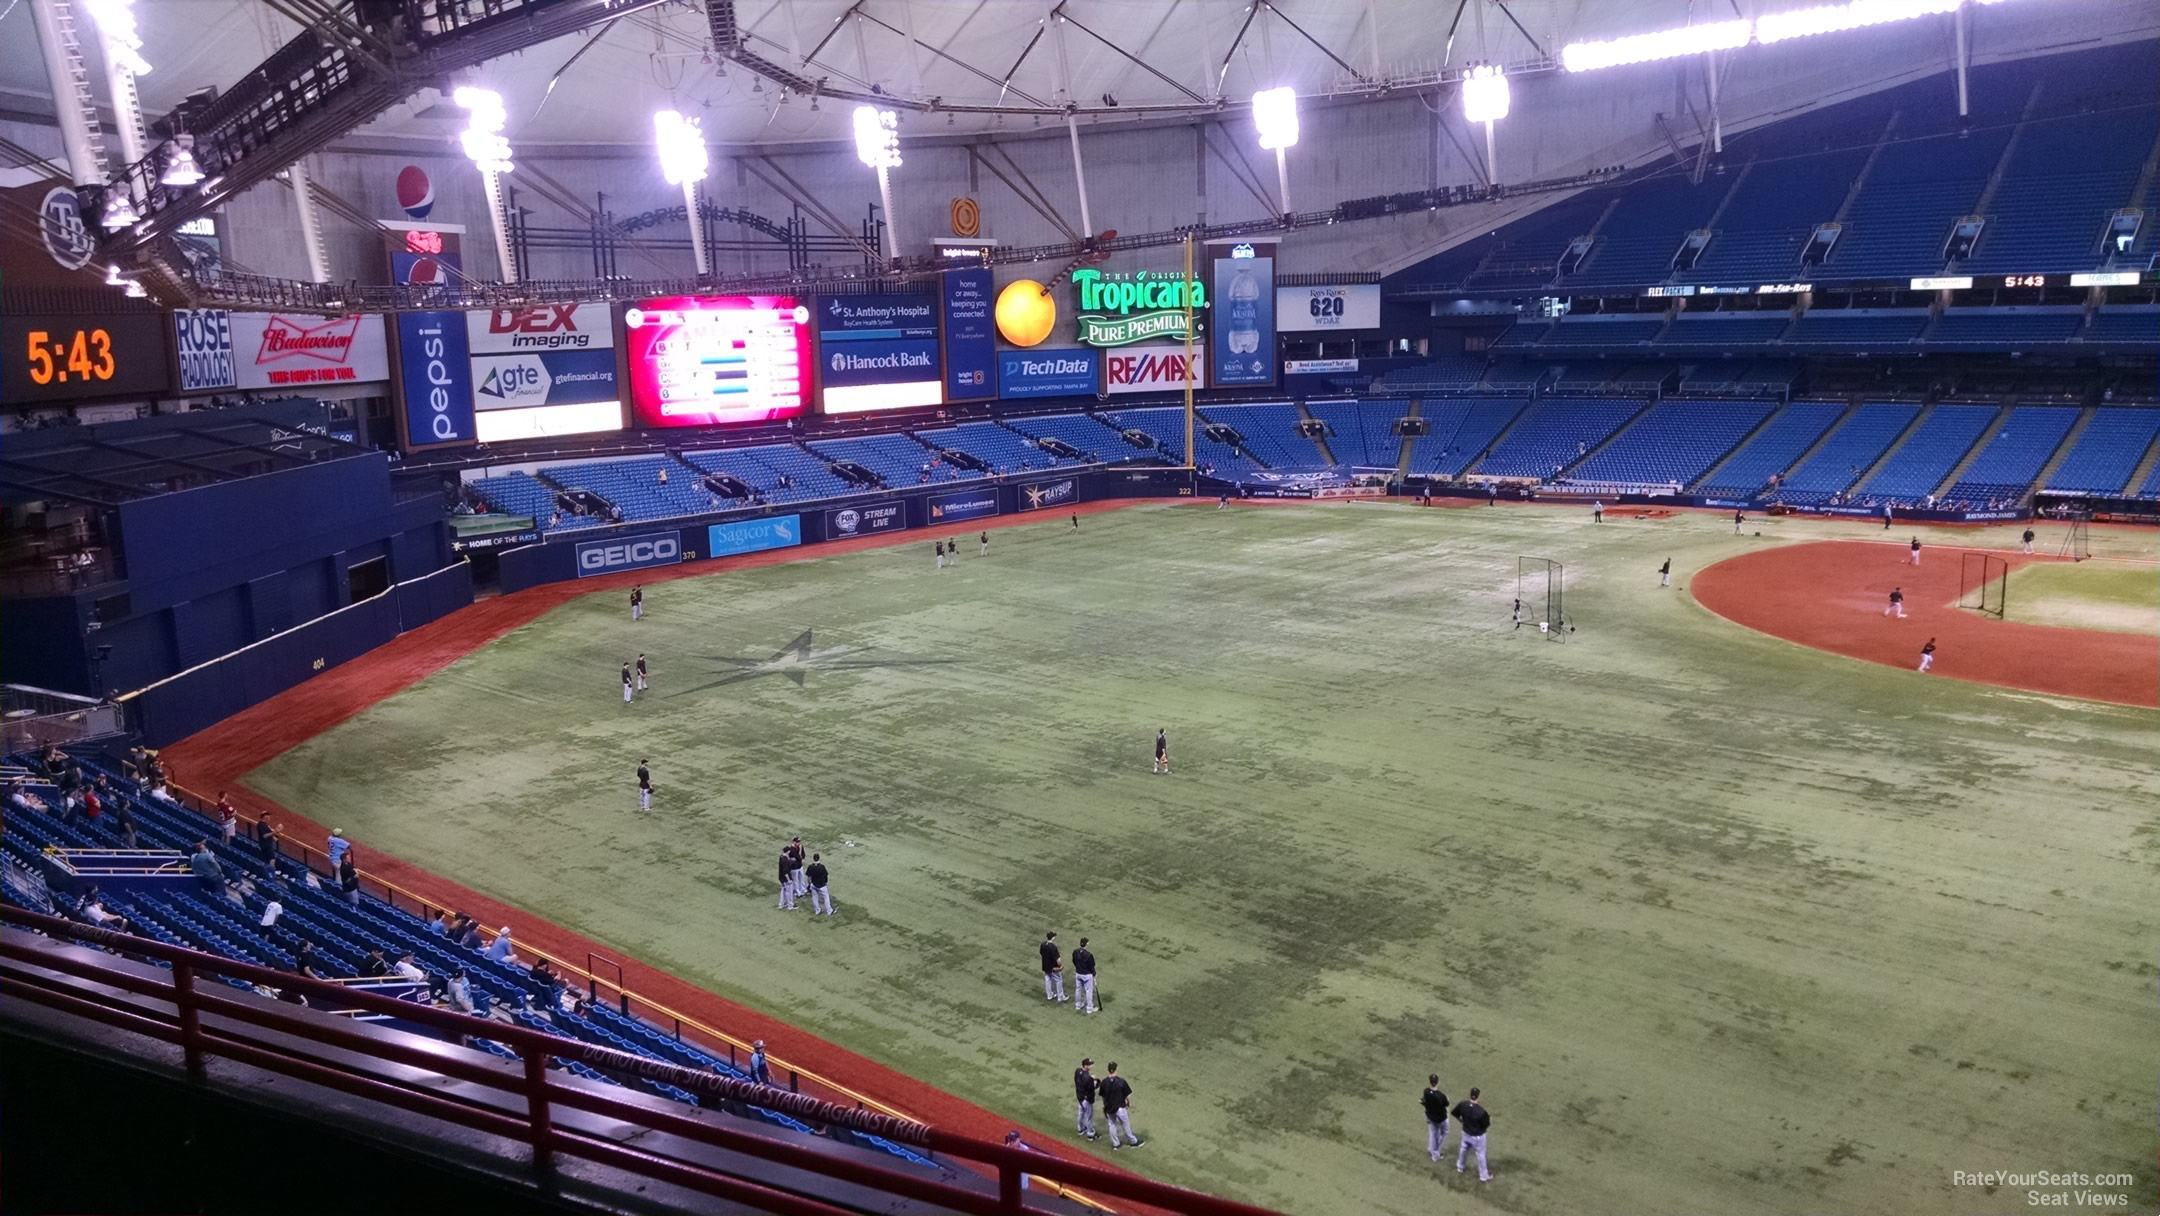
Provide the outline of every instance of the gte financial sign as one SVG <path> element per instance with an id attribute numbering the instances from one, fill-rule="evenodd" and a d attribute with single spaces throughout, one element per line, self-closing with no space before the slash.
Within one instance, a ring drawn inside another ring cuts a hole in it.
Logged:
<path id="1" fill-rule="evenodd" d="M 1188 306 L 1196 313 L 1208 306 L 1207 292 L 1201 281 L 1176 275 L 1145 271 L 1107 275 L 1096 268 L 1082 268 L 1072 272 L 1077 298 L 1078 341 L 1095 347 L 1114 347 L 1145 341 L 1187 337 L 1186 313 Z"/>

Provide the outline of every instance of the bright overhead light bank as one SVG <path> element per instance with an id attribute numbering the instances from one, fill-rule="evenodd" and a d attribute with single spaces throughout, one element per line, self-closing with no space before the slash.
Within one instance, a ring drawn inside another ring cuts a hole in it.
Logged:
<path id="1" fill-rule="evenodd" d="M 1756 19 L 1713 22 L 1607 40 L 1571 43 L 1561 49 L 1562 64 L 1568 71 L 1582 71 L 1696 55 L 1712 51 L 1737 49 L 1752 43 L 1769 44 L 1800 37 L 1864 28 L 1926 16 L 1950 13 L 1965 5 L 1992 5 L 2002 0 L 1852 0 L 1844 4 L 1808 7 L 1767 14 Z"/>
<path id="2" fill-rule="evenodd" d="M 682 185 L 702 181 L 709 172 L 709 154 L 698 122 L 673 110 L 665 110 L 654 113 L 656 136 L 663 177 L 672 185 Z"/>
<path id="3" fill-rule="evenodd" d="M 1474 123 L 1495 122 L 1506 117 L 1510 108 L 1510 86 L 1500 66 L 1488 64 L 1479 64 L 1471 68 L 1462 85 L 1462 96 L 1465 120 Z"/>
<path id="4" fill-rule="evenodd" d="M 902 162 L 898 142 L 896 113 L 864 104 L 853 111 L 852 126 L 858 158 L 867 166 L 879 169 L 898 168 Z"/>
<path id="5" fill-rule="evenodd" d="M 1286 149 L 1297 145 L 1299 137 L 1299 123 L 1296 94 L 1292 88 L 1284 86 L 1254 92 L 1252 99 L 1252 113 L 1259 135 L 1259 145 L 1264 150 Z"/>
<path id="6" fill-rule="evenodd" d="M 508 119 L 501 96 L 494 91 L 470 87 L 458 87 L 453 94 L 453 103 L 469 112 L 469 126 L 460 136 L 461 145 L 466 155 L 484 172 L 507 173 L 514 170 L 509 142 L 502 132 Z"/>

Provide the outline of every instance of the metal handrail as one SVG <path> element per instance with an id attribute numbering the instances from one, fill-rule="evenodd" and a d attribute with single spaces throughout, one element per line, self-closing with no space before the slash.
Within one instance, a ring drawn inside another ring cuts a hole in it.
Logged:
<path id="1" fill-rule="evenodd" d="M 559 1126 L 551 1113 L 556 1105 L 599 1114 L 973 1216 L 1014 1216 L 1025 1212 L 1022 1174 L 1196 1216 L 1271 1216 L 1264 1209 L 1117 1172 L 1098 1164 L 1027 1151 L 524 1027 L 410 1002 L 0 904 L 0 921 L 57 938 L 171 964 L 171 977 L 112 967 L 96 956 L 43 949 L 19 934 L 0 933 L 0 957 L 22 965 L 8 972 L 8 996 L 180 1045 L 190 1078 L 202 1080 L 207 1057 L 227 1058 L 531 1144 L 535 1170 L 551 1170 L 556 1153 L 593 1160 L 648 1178 L 750 1203 L 759 1210 L 827 1216 L 839 1210 L 820 1201 Z M 941 1152 L 992 1171 L 999 1182 L 995 1198 L 915 1172 L 844 1159 L 715 1120 L 659 1109 L 554 1077 L 549 1058 L 574 1060 L 603 1071 L 644 1077 L 713 1098 L 768 1109 Z M 514 1051 L 523 1062 L 522 1077 L 513 1083 L 500 1064 L 382 1035 L 340 1019 L 327 1019 L 199 981 L 219 976 L 336 1000 L 340 1007 L 390 1015 L 458 1037 L 485 1037 Z M 280 1041 L 285 1035 L 483 1085 L 514 1088 L 527 1100 L 523 1117 L 461 1101 L 425 1080 L 378 1076 L 343 1063 L 338 1053 L 299 1052 Z M 171 1020 L 128 999 L 129 994 L 172 1003 Z M 47 972 L 90 983 L 56 983 Z M 276 1032 L 258 1038 L 243 1027 Z M 224 1021 L 206 1026 L 205 1012 Z"/>
<path id="2" fill-rule="evenodd" d="M 583 978 L 589 994 L 597 998 L 599 986 L 611 988 L 622 998 L 625 1014 L 634 1002 L 727 1047 L 732 1061 L 737 1051 L 749 1053 L 752 1043 L 710 1026 L 623 985 L 619 977 L 611 981 L 573 962 L 513 938 L 513 947 L 531 956 L 546 959 L 558 973 Z M 857 1106 L 912 1123 L 923 1123 L 919 1117 L 768 1052 L 771 1067 L 789 1074 L 791 1085 L 803 1079 L 854 1102 Z M 358 870 L 360 879 L 383 889 L 385 901 L 395 907 L 399 895 L 420 907 L 423 917 L 434 911 L 450 912 L 451 908 L 365 870 Z M 327 853 L 279 833 L 280 856 L 291 856 L 284 845 L 299 850 L 299 860 L 306 868 L 325 877 L 335 878 Z M 188 787 L 167 783 L 169 788 L 185 799 L 178 804 L 209 817 L 204 809 L 216 804 Z M 239 834 L 250 834 L 259 817 L 236 812 L 236 816 L 244 826 Z M 485 942 L 499 935 L 483 930 Z"/>

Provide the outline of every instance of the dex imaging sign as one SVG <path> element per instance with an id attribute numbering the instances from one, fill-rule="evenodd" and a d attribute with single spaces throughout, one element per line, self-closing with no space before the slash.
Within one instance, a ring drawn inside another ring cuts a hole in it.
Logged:
<path id="1" fill-rule="evenodd" d="M 577 573 L 580 578 L 622 571 L 677 564 L 683 559 L 680 536 L 673 532 L 642 535 L 624 539 L 581 543 L 576 548 Z"/>

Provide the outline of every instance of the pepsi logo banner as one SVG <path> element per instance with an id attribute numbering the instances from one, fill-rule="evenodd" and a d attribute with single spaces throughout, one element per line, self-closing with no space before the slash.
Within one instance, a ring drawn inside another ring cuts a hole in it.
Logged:
<path id="1" fill-rule="evenodd" d="M 435 201 L 435 194 L 432 182 L 425 170 L 416 165 L 407 165 L 400 170 L 395 183 L 395 191 L 398 203 L 408 216 L 414 219 L 426 219 L 431 212 Z"/>
<path id="2" fill-rule="evenodd" d="M 464 318 L 457 312 L 399 313 L 398 320 L 405 450 L 474 442 L 476 437 L 471 369 L 467 356 Z"/>
<path id="3" fill-rule="evenodd" d="M 1157 347 L 1139 346 L 1104 353 L 1105 391 L 1110 395 L 1173 391 L 1182 392 L 1189 381 L 1196 389 L 1205 386 L 1205 349 L 1196 343 L 1189 358 L 1183 344 Z"/>
<path id="4" fill-rule="evenodd" d="M 369 314 L 330 318 L 304 314 L 230 313 L 231 339 L 235 362 L 235 381 L 238 388 L 266 388 L 323 384 L 385 381 L 390 375 L 383 317 Z"/>
<path id="5" fill-rule="evenodd" d="M 563 304 L 516 310 L 492 310 L 467 313 L 466 323 L 469 343 L 473 355 L 504 354 L 528 351 L 613 349 L 613 333 L 607 304 Z"/>

